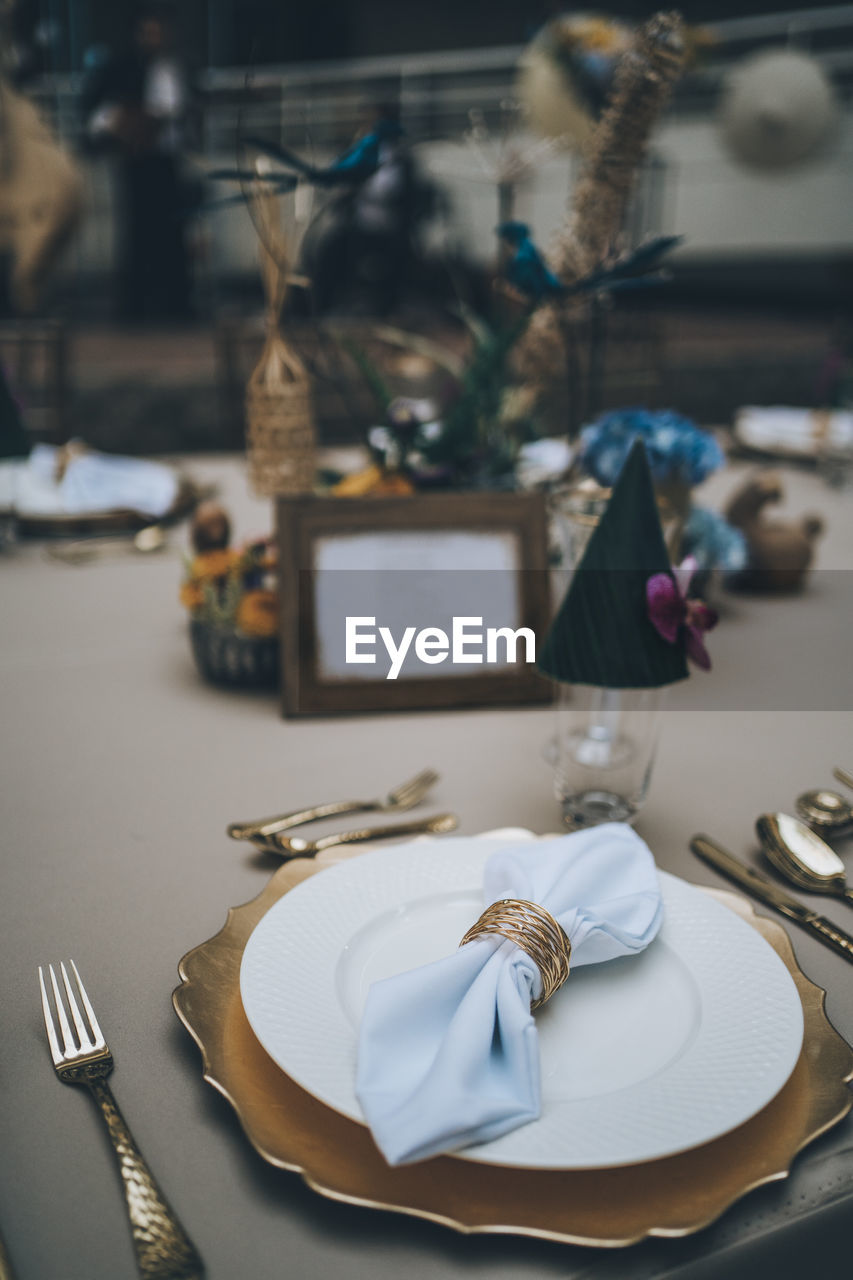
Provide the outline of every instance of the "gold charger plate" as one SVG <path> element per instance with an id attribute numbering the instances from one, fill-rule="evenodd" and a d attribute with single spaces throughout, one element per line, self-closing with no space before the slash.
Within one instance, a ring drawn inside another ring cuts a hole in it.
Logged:
<path id="1" fill-rule="evenodd" d="M 244 945 L 258 921 L 284 893 L 312 874 L 355 853 L 340 849 L 283 865 L 254 900 L 231 910 L 220 933 L 188 953 L 178 965 L 182 982 L 172 995 L 176 1012 L 202 1051 L 204 1076 L 233 1106 L 248 1138 L 260 1155 L 273 1165 L 299 1173 L 311 1188 L 330 1199 L 422 1217 L 464 1232 L 512 1233 L 592 1246 L 627 1246 L 649 1236 L 684 1236 L 708 1225 L 751 1189 L 786 1176 L 797 1153 L 844 1117 L 853 1102 L 847 1083 L 853 1076 L 853 1052 L 831 1025 L 824 1011 L 824 993 L 799 970 L 788 936 L 778 923 L 756 914 L 744 897 L 726 891 L 708 891 L 759 931 L 788 967 L 804 1005 L 804 1050 L 786 1086 L 760 1113 L 731 1133 L 685 1153 L 639 1165 L 594 1171 L 543 1171 L 476 1165 L 446 1155 L 400 1169 L 387 1166 L 365 1126 L 331 1109 L 295 1084 L 266 1054 L 251 1031 L 240 1000 L 239 973 Z"/>

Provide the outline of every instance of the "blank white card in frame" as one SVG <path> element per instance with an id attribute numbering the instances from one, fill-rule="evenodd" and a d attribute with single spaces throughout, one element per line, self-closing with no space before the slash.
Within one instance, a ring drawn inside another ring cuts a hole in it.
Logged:
<path id="1" fill-rule="evenodd" d="M 451 637 L 454 618 L 481 618 L 481 626 L 469 626 L 468 631 L 521 627 L 520 552 L 517 536 L 506 530 L 446 530 L 349 533 L 319 537 L 313 547 L 315 630 L 317 638 L 317 675 L 323 680 L 385 680 L 392 664 L 384 643 L 360 646 L 363 653 L 375 653 L 376 663 L 354 663 L 346 661 L 346 618 L 375 618 L 375 628 L 387 627 L 398 644 L 407 628 L 438 628 Z M 483 663 L 454 662 L 451 654 L 441 663 L 426 664 L 418 658 L 412 644 L 400 668 L 400 679 L 484 674 Z M 507 670 L 525 661 L 524 645 L 520 645 L 513 661 L 507 644 L 500 644 L 488 671 Z M 486 651 L 474 641 L 465 646 L 469 654 Z"/>

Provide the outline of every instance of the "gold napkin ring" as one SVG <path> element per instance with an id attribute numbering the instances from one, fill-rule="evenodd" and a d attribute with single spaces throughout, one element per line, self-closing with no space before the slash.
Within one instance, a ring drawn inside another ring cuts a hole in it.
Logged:
<path id="1" fill-rule="evenodd" d="M 543 992 L 531 1003 L 531 1010 L 535 1010 L 547 1001 L 568 978 L 571 952 L 571 942 L 557 920 L 543 907 L 531 901 L 504 898 L 488 907 L 460 941 L 460 947 L 485 934 L 498 934 L 510 940 L 532 958 L 540 972 Z"/>

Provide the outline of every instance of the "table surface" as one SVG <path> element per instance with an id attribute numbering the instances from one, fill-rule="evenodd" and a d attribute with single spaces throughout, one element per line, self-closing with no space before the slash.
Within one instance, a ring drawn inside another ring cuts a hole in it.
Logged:
<path id="1" fill-rule="evenodd" d="M 248 1145 L 229 1106 L 201 1078 L 200 1055 L 170 1007 L 178 959 L 221 927 L 227 907 L 255 897 L 267 875 L 248 850 L 225 837 L 227 821 L 345 795 L 377 795 L 428 764 L 441 771 L 432 810 L 454 809 L 464 834 L 508 825 L 553 831 L 560 818 L 542 748 L 553 730 L 552 708 L 422 713 L 297 722 L 281 720 L 275 695 L 230 693 L 206 687 L 194 673 L 177 593 L 187 530 L 179 529 L 160 556 L 117 556 L 74 567 L 48 558 L 42 544 L 19 544 L 0 555 L 4 846 L 0 908 L 3 1014 L 0 1042 L 0 1225 L 20 1280 L 129 1280 L 136 1272 L 117 1178 L 89 1099 L 58 1084 L 49 1062 L 37 992 L 37 964 L 75 958 L 116 1058 L 113 1087 L 137 1140 L 207 1262 L 209 1280 L 237 1277 L 447 1277 L 686 1276 L 794 1274 L 841 1239 L 853 1205 L 853 1125 L 848 1118 L 799 1158 L 789 1179 L 751 1194 L 714 1226 L 690 1240 L 649 1241 L 626 1251 L 596 1251 L 519 1238 L 463 1237 L 437 1225 L 325 1201 L 289 1174 L 269 1168 Z M 742 858 L 757 858 L 752 822 L 760 811 L 783 809 L 806 787 L 832 784 L 832 765 L 853 768 L 853 681 L 839 592 L 853 549 L 851 493 L 827 489 L 813 473 L 786 471 L 787 512 L 821 511 L 828 527 L 807 592 L 796 599 L 723 598 L 723 623 L 711 639 L 717 669 L 688 681 L 667 712 L 649 801 L 637 825 L 662 867 L 703 885 L 724 883 L 687 851 L 691 834 L 707 830 Z M 853 981 L 843 960 L 794 927 L 790 931 L 800 965 L 827 993 L 827 1014 L 845 1037 L 853 1041 Z M 196 479 L 218 483 L 241 539 L 270 529 L 269 504 L 250 497 L 240 461 L 206 456 L 188 464 Z M 834 679 L 834 701 L 821 684 L 805 684 L 784 697 L 761 681 L 773 662 L 775 636 Z M 738 464 L 705 486 L 714 502 L 734 487 L 745 470 Z M 844 902 L 809 899 L 841 926 L 853 923 Z"/>

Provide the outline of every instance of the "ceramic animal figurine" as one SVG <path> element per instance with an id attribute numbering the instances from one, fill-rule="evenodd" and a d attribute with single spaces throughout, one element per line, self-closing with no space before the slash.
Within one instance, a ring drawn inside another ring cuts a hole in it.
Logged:
<path id="1" fill-rule="evenodd" d="M 771 504 L 780 502 L 784 495 L 781 479 L 776 472 L 761 472 L 750 478 L 732 497 L 724 514 L 729 524 L 741 530 L 747 540 L 748 565 L 736 578 L 738 585 L 753 590 L 788 592 L 800 590 L 813 559 L 814 545 L 823 530 L 823 521 L 817 515 L 807 515 L 795 520 L 768 519 L 766 508 Z"/>

